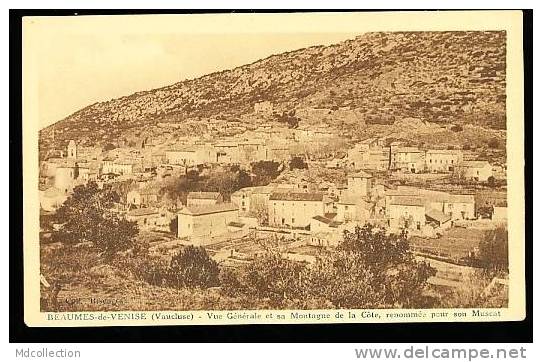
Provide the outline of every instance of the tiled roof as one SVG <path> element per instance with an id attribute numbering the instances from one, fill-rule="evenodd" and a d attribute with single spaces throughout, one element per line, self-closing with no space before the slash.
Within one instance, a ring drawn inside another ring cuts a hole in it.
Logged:
<path id="1" fill-rule="evenodd" d="M 189 192 L 187 196 L 187 199 L 210 199 L 215 200 L 219 198 L 220 194 L 219 192 Z"/>
<path id="2" fill-rule="evenodd" d="M 393 200 L 389 203 L 392 205 L 413 206 L 425 206 L 425 201 L 422 197 L 406 196 L 397 196 L 393 198 Z"/>
<path id="3" fill-rule="evenodd" d="M 451 219 L 451 216 L 445 214 L 438 210 L 432 209 L 427 209 L 425 215 L 426 213 L 426 216 L 441 223 L 448 221 Z"/>
<path id="4" fill-rule="evenodd" d="M 323 201 L 323 193 L 295 192 L 273 192 L 270 197 L 270 200 L 293 201 Z"/>
<path id="5" fill-rule="evenodd" d="M 178 212 L 182 214 L 195 215 L 193 216 L 200 215 L 211 214 L 225 212 L 233 211 L 237 211 L 238 207 L 231 203 L 218 203 L 220 204 L 205 205 L 201 205 L 187 206 Z"/>
<path id="6" fill-rule="evenodd" d="M 342 223 L 333 219 L 337 215 L 333 213 L 334 214 L 325 214 L 324 216 L 318 215 L 313 217 L 313 219 L 326 224 L 331 227 L 336 227 Z"/>
<path id="7" fill-rule="evenodd" d="M 398 148 L 394 151 L 397 153 L 419 153 L 424 152 L 419 149 L 415 147 L 400 147 L 402 148 Z"/>
<path id="8" fill-rule="evenodd" d="M 368 173 L 363 171 L 359 171 L 358 173 L 352 174 L 347 177 L 352 178 L 371 178 L 372 176 L 372 175 Z"/>
<path id="9" fill-rule="evenodd" d="M 450 154 L 455 155 L 460 154 L 463 152 L 460 150 L 443 150 L 431 149 L 426 151 L 428 152 L 426 153 L 439 154 Z"/>

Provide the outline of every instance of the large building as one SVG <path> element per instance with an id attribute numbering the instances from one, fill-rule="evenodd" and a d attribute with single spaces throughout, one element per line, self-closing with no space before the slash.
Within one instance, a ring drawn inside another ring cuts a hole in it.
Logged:
<path id="1" fill-rule="evenodd" d="M 159 189 L 156 187 L 142 187 L 144 188 L 139 188 L 131 190 L 127 194 L 127 204 L 139 207 L 153 205 L 157 203 L 159 199 Z"/>
<path id="2" fill-rule="evenodd" d="M 425 157 L 425 166 L 427 171 L 432 172 L 453 172 L 458 165 L 463 161 L 463 155 L 462 151 L 458 150 L 427 150 Z"/>
<path id="3" fill-rule="evenodd" d="M 425 170 L 425 152 L 421 150 L 416 147 L 399 147 L 392 144 L 390 148 L 390 169 L 413 173 L 417 173 L 421 172 Z"/>
<path id="4" fill-rule="evenodd" d="M 178 225 L 177 236 L 180 238 L 203 238 L 200 243 L 205 244 L 205 236 L 210 238 L 228 233 L 228 224 L 239 221 L 238 207 L 231 203 L 219 203 L 221 204 L 208 205 L 188 206 L 182 209 L 178 213 Z"/>
<path id="5" fill-rule="evenodd" d="M 305 228 L 309 227 L 312 217 L 325 214 L 324 195 L 321 193 L 297 192 L 276 192 L 271 194 L 268 204 L 268 219 L 270 225 L 280 227 Z"/>
<path id="6" fill-rule="evenodd" d="M 339 197 L 339 200 L 337 204 L 337 213 L 336 220 L 342 222 L 350 222 L 354 221 L 360 223 L 367 221 L 370 217 L 370 205 L 365 198 L 358 195 L 346 193 Z"/>
<path id="7" fill-rule="evenodd" d="M 493 177 L 493 169 L 488 161 L 464 161 L 459 165 L 458 170 L 460 176 L 468 180 L 472 180 L 485 182 L 491 177 Z"/>
<path id="8" fill-rule="evenodd" d="M 373 184 L 373 176 L 365 172 L 361 171 L 354 174 L 349 175 L 347 181 L 348 193 L 360 196 L 366 196 L 370 195 Z"/>
<path id="9" fill-rule="evenodd" d="M 426 202 L 422 197 L 406 196 L 395 196 L 386 207 L 386 214 L 388 218 L 390 227 L 395 228 L 403 228 L 420 230 L 425 225 L 426 219 Z"/>
<path id="10" fill-rule="evenodd" d="M 101 173 L 104 174 L 111 174 L 109 173 L 120 175 L 130 175 L 134 173 L 134 162 L 130 161 L 114 160 L 104 160 L 102 164 L 102 169 Z"/>
<path id="11" fill-rule="evenodd" d="M 390 149 L 383 146 L 381 141 L 375 138 L 371 138 L 363 141 L 348 151 L 348 158 L 349 164 L 357 170 L 363 169 L 383 171 L 389 169 L 390 157 Z"/>
<path id="12" fill-rule="evenodd" d="M 422 227 L 427 223 L 441 227 L 447 227 L 455 220 L 475 219 L 475 204 L 474 195 L 461 195 L 451 194 L 440 191 L 428 190 L 405 186 L 400 186 L 395 190 L 388 190 L 385 195 L 386 207 L 386 215 L 389 221 L 389 225 L 393 227 L 405 227 L 418 229 Z M 424 220 L 422 220 L 422 210 L 425 216 Z"/>

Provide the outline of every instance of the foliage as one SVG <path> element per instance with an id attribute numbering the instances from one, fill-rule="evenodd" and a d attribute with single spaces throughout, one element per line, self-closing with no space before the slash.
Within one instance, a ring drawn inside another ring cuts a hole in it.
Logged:
<path id="1" fill-rule="evenodd" d="M 178 219 L 177 217 L 173 217 L 170 222 L 169 225 L 169 229 L 171 233 L 176 235 L 178 230 Z"/>
<path id="2" fill-rule="evenodd" d="M 248 172 L 236 166 L 230 170 L 224 171 L 211 171 L 207 176 L 202 176 L 197 172 L 191 172 L 168 183 L 164 188 L 164 192 L 168 198 L 175 200 L 179 199 L 186 204 L 186 197 L 189 192 L 206 191 L 211 191 L 220 192 L 223 196 L 227 198 L 234 192 L 242 188 L 252 186 L 251 178 Z"/>
<path id="3" fill-rule="evenodd" d="M 281 164 L 279 162 L 271 161 L 260 161 L 252 163 L 252 172 L 255 176 L 254 183 L 255 186 L 266 185 L 272 181 L 277 178 L 280 173 L 279 168 Z"/>
<path id="4" fill-rule="evenodd" d="M 488 176 L 487 182 L 489 187 L 494 188 L 496 185 L 496 180 L 494 176 L 490 176 L 489 178 Z"/>
<path id="5" fill-rule="evenodd" d="M 290 128 L 297 128 L 301 119 L 295 115 L 295 109 L 285 112 L 280 113 L 282 114 L 274 114 L 275 119 L 279 122 L 285 123 L 288 124 L 289 129 Z"/>
<path id="6" fill-rule="evenodd" d="M 255 199 L 251 201 L 250 208 L 250 212 L 251 216 L 253 216 L 257 218 L 259 224 L 262 225 L 268 225 L 269 221 L 269 219 L 267 205 L 263 200 Z"/>
<path id="7" fill-rule="evenodd" d="M 307 169 L 308 167 L 307 163 L 305 161 L 302 157 L 296 156 L 294 156 L 290 161 L 289 166 L 290 170 L 299 169 Z"/>
<path id="8" fill-rule="evenodd" d="M 450 129 L 454 132 L 459 132 L 463 131 L 463 127 L 460 125 L 453 125 Z"/>
<path id="9" fill-rule="evenodd" d="M 461 285 L 454 288 L 441 291 L 437 298 L 438 307 L 443 308 L 499 308 L 506 307 L 508 298 L 505 290 L 500 290 L 496 287 L 491 293 L 486 293 L 486 289 L 491 282 L 492 278 L 485 273 L 477 271 L 465 278 Z"/>
<path id="10" fill-rule="evenodd" d="M 211 258 L 203 247 L 188 246 L 174 256 L 171 261 L 168 272 L 168 285 L 176 287 L 206 287 L 217 286 L 219 282 L 219 268 L 217 263 Z"/>
<path id="11" fill-rule="evenodd" d="M 238 274 L 229 271 L 221 279 L 225 295 L 248 295 L 269 300 L 275 305 L 329 305 L 339 308 L 423 307 L 428 305 L 428 299 L 425 293 L 427 279 L 435 274 L 435 270 L 425 263 L 416 262 L 409 250 L 405 235 L 385 235 L 384 231 L 369 225 L 357 227 L 355 231 L 345 233 L 344 241 L 338 250 L 324 253 L 318 256 L 315 262 L 309 265 L 287 259 L 277 252 L 270 252 L 258 257 Z"/>
<path id="12" fill-rule="evenodd" d="M 508 230 L 504 227 L 500 227 L 489 231 L 479 245 L 479 259 L 482 267 L 491 272 L 508 272 Z"/>
<path id="13" fill-rule="evenodd" d="M 493 213 L 493 207 L 491 206 L 479 206 L 476 211 L 478 216 L 485 219 L 490 219 Z"/>
<path id="14" fill-rule="evenodd" d="M 55 221 L 61 225 L 60 229 L 52 234 L 53 240 L 68 244 L 74 244 L 88 242 L 109 257 L 120 251 L 128 249 L 132 246 L 134 239 L 138 233 L 136 222 L 130 222 L 120 217 L 115 213 L 110 211 L 114 204 L 119 201 L 119 195 L 106 184 L 103 189 L 99 189 L 96 183 L 90 182 L 86 185 L 74 187 L 73 192 L 55 214 Z"/>
<path id="15" fill-rule="evenodd" d="M 497 149 L 501 147 L 501 143 L 498 138 L 491 138 L 488 142 L 488 147 L 495 149 Z"/>
<path id="16" fill-rule="evenodd" d="M 105 145 L 103 150 L 107 152 L 108 151 L 112 150 L 116 148 L 116 146 L 111 143 L 108 143 Z"/>

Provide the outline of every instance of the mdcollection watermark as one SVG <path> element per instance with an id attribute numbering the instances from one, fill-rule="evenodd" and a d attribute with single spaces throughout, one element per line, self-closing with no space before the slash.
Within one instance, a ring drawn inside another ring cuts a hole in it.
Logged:
<path id="1" fill-rule="evenodd" d="M 80 350 L 73 349 L 59 348 L 49 348 L 45 347 L 36 349 L 34 348 L 17 348 L 15 351 L 15 357 L 18 358 L 74 358 L 80 358 L 81 354 Z"/>

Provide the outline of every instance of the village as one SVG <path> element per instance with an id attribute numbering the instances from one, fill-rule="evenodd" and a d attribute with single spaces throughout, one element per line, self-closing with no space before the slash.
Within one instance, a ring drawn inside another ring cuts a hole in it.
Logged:
<path id="1" fill-rule="evenodd" d="M 475 152 L 462 149 L 421 148 L 405 141 L 374 137 L 340 143 L 343 135 L 326 125 L 300 124 L 294 128 L 268 120 L 248 130 L 243 128 L 232 135 L 213 139 L 216 133 L 165 139 L 146 137 L 135 144 L 116 147 L 81 146 L 77 140 L 71 140 L 55 155 L 42 160 L 40 167 L 40 201 L 42 215 L 53 214 L 79 185 L 95 182 L 100 188 L 107 184 L 117 185 L 122 196 L 114 211 L 138 225 L 141 236 L 151 241 L 151 250 L 158 254 L 171 255 L 184 245 L 204 246 L 217 262 L 233 266 L 248 262 L 263 251 L 264 241 L 272 240 L 286 258 L 311 263 L 321 248 L 336 248 L 341 241 L 345 230 L 352 231 L 357 226 L 369 224 L 385 229 L 389 233 L 407 232 L 411 245 L 417 256 L 442 272 L 432 279 L 433 283 L 451 286 L 461 284 L 463 274 L 472 272 L 468 261 L 476 255 L 482 231 L 507 226 L 506 167 L 480 158 Z M 250 185 L 225 192 L 216 189 L 180 190 L 174 197 L 164 191 L 180 178 L 191 176 L 204 177 L 218 170 L 226 173 L 233 169 L 242 170 L 248 175 Z M 276 167 L 276 178 L 254 185 L 254 164 Z M 269 102 L 254 103 L 254 115 L 270 120 L 274 105 Z M 210 130 L 222 127 L 224 122 L 210 122 Z"/>

